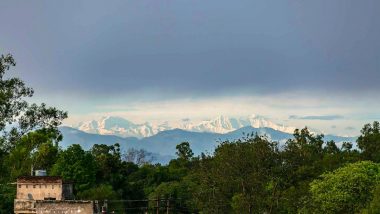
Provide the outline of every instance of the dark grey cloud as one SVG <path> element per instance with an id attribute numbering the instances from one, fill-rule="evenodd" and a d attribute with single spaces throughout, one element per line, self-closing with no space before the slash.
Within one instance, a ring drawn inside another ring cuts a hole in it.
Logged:
<path id="1" fill-rule="evenodd" d="M 380 42 L 380 12 L 380 1 L 372 0 L 358 1 L 352 0 L 342 1 L 285 1 L 277 2 L 244 0 L 239 2 L 222 0 L 214 1 L 174 1 L 170 2 L 142 0 L 138 1 L 115 1 L 111 3 L 102 1 L 20 1 L 4 0 L 0 8 L 0 19 L 4 20 L 0 38 L 0 51 L 13 53 L 18 61 L 17 72 L 33 86 L 41 91 L 96 94 L 124 94 L 147 90 L 178 94 L 205 95 L 238 91 L 272 93 L 294 90 L 323 90 L 341 92 L 380 90 L 378 82 L 380 78 Z"/>
<path id="2" fill-rule="evenodd" d="M 343 119 L 344 117 L 340 115 L 325 115 L 309 116 L 303 116 L 291 115 L 290 114 L 289 119 L 307 120 L 334 120 Z"/>

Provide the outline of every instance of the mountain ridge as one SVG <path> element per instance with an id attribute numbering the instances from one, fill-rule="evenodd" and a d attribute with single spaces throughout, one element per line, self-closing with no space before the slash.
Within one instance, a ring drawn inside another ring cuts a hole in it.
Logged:
<path id="1" fill-rule="evenodd" d="M 122 137 L 111 135 L 103 135 L 92 133 L 87 133 L 74 128 L 62 126 L 60 129 L 64 138 L 60 145 L 65 148 L 73 144 L 80 144 L 84 149 L 89 150 L 95 144 L 104 144 L 111 145 L 118 142 L 121 146 L 122 151 L 126 151 L 131 148 L 138 149 L 143 149 L 156 154 L 159 163 L 165 163 L 168 159 L 168 157 L 175 157 L 176 145 L 185 141 L 189 142 L 195 155 L 199 155 L 203 152 L 207 152 L 212 153 L 219 144 L 224 141 L 231 141 L 240 139 L 251 133 L 256 133 L 261 136 L 266 135 L 271 140 L 276 141 L 283 145 L 287 140 L 293 138 L 292 134 L 279 131 L 266 127 L 260 128 L 256 128 L 248 126 L 226 133 L 196 132 L 179 129 L 166 130 L 145 138 L 127 137 Z M 345 137 L 330 135 L 326 135 L 324 139 L 326 141 L 333 140 L 339 144 L 340 143 L 346 141 L 355 143 L 356 139 L 355 137 Z M 161 159 L 166 156 L 165 160 Z"/>

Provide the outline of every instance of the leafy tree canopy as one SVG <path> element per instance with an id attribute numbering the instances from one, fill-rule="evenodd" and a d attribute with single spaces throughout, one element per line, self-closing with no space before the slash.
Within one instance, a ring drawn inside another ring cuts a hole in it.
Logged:
<path id="1" fill-rule="evenodd" d="M 379 182 L 380 174 L 380 165 L 369 161 L 364 161 L 362 162 L 353 163 L 329 173 L 325 173 L 321 175 L 321 179 L 318 179 L 312 182 L 310 190 L 312 195 L 312 199 L 318 212 L 333 213 L 356 213 L 363 209 L 371 199 L 371 193 Z"/>
<path id="2" fill-rule="evenodd" d="M 192 158 L 194 154 L 191 149 L 190 146 L 189 142 L 183 142 L 179 144 L 176 147 L 177 151 L 176 153 L 179 158 L 185 160 L 190 160 L 190 158 Z"/>
<path id="3" fill-rule="evenodd" d="M 64 151 L 61 152 L 55 164 L 53 165 L 51 174 L 61 176 L 66 180 L 75 181 L 76 189 L 80 191 L 88 188 L 94 185 L 96 172 L 94 157 L 92 156 L 90 152 L 83 150 L 79 144 L 73 144 Z"/>
<path id="4" fill-rule="evenodd" d="M 41 129 L 49 129 L 56 134 L 55 138 L 58 142 L 62 138 L 57 128 L 63 119 L 67 118 L 67 112 L 62 111 L 52 107 L 48 107 L 43 103 L 40 105 L 34 104 L 30 104 L 24 99 L 33 96 L 34 92 L 32 88 L 26 86 L 22 80 L 16 77 L 8 77 L 7 72 L 16 65 L 14 58 L 10 54 L 6 55 L 1 55 L 0 60 L 0 141 L 0 149 L 6 151 L 10 151 L 21 137 L 25 134 L 31 131 Z"/>
<path id="5" fill-rule="evenodd" d="M 379 122 L 376 121 L 371 124 L 365 124 L 361 131 L 361 136 L 357 139 L 358 147 L 362 150 L 362 154 L 363 159 L 367 160 L 371 160 L 375 162 L 380 162 L 380 126 Z"/>

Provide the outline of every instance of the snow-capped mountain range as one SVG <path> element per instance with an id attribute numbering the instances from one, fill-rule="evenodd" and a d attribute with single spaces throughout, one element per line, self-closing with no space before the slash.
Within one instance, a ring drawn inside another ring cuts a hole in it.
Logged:
<path id="1" fill-rule="evenodd" d="M 143 149 L 154 154 L 157 163 L 167 164 L 171 159 L 175 157 L 176 147 L 180 142 L 189 142 L 192 150 L 196 156 L 202 153 L 212 153 L 221 142 L 230 141 L 241 139 L 249 134 L 255 133 L 261 136 L 265 136 L 270 140 L 278 142 L 280 147 L 283 146 L 286 141 L 293 138 L 294 135 L 269 128 L 255 128 L 248 126 L 241 128 L 231 132 L 225 133 L 196 132 L 177 129 L 162 131 L 152 136 L 143 138 L 129 137 L 121 137 L 113 135 L 104 135 L 87 133 L 71 127 L 61 126 L 60 130 L 63 135 L 63 141 L 59 143 L 62 148 L 66 148 L 73 144 L 78 144 L 86 150 L 90 150 L 94 144 L 101 144 L 112 145 L 116 143 L 119 143 L 122 152 L 125 152 L 132 148 L 137 149 Z M 337 143 L 337 147 L 341 147 L 342 142 L 352 142 L 355 148 L 356 146 L 355 142 L 358 137 L 343 137 L 331 135 L 325 135 L 324 140 L 326 142 L 332 140 Z"/>
<path id="2" fill-rule="evenodd" d="M 166 122 L 158 124 L 152 124 L 148 122 L 140 124 L 134 123 L 124 118 L 111 116 L 102 117 L 101 119 L 84 122 L 79 123 L 75 128 L 88 133 L 104 135 L 113 135 L 121 137 L 135 137 L 140 138 L 149 137 L 163 131 L 178 129 L 195 132 L 207 132 L 224 134 L 245 127 L 250 126 L 254 128 L 271 128 L 275 130 L 287 133 L 293 133 L 295 128 L 277 124 L 270 120 L 257 115 L 251 115 L 251 116 L 239 118 L 233 118 L 225 116 L 220 116 L 216 118 L 199 122 L 192 122 L 188 120 L 183 120 L 173 123 Z"/>
<path id="3" fill-rule="evenodd" d="M 139 149 L 143 149 L 154 154 L 157 162 L 167 164 L 174 157 L 176 150 L 176 145 L 181 142 L 189 142 L 194 153 L 199 156 L 202 152 L 211 153 L 221 142 L 237 140 L 254 133 L 276 142 L 281 146 L 289 139 L 293 138 L 293 133 L 295 128 L 277 124 L 269 119 L 255 115 L 245 117 L 236 118 L 220 116 L 213 119 L 196 122 L 187 119 L 153 124 L 148 122 L 137 124 L 120 117 L 109 116 L 86 122 L 82 122 L 73 127 L 61 126 L 60 130 L 63 136 L 63 141 L 59 143 L 62 148 L 66 148 L 73 144 L 78 144 L 87 150 L 91 149 L 94 144 L 101 144 L 112 145 L 119 142 L 122 152 L 132 148 Z M 340 148 L 341 142 L 352 142 L 355 148 L 355 142 L 358 137 L 345 137 L 327 134 L 324 137 L 325 142 L 333 140 Z M 314 130 L 313 133 L 321 133 Z"/>

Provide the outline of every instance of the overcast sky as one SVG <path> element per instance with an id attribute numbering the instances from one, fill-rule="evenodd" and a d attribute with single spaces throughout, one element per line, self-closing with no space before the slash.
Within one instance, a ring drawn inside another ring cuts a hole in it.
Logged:
<path id="1" fill-rule="evenodd" d="M 35 101 L 43 101 L 68 110 L 71 116 L 67 123 L 74 123 L 81 120 L 106 114 L 118 115 L 140 121 L 191 118 L 204 119 L 221 114 L 236 116 L 254 113 L 264 115 L 290 125 L 301 126 L 308 125 L 327 132 L 345 134 L 357 133 L 363 124 L 380 118 L 380 40 L 380 1 L 374 0 L 263 1 L 247 0 L 230 1 L 220 0 L 199 0 L 77 1 L 28 1 L 2 0 L 0 4 L 0 53 L 12 53 L 18 62 L 14 74 L 20 76 L 37 91 Z"/>

